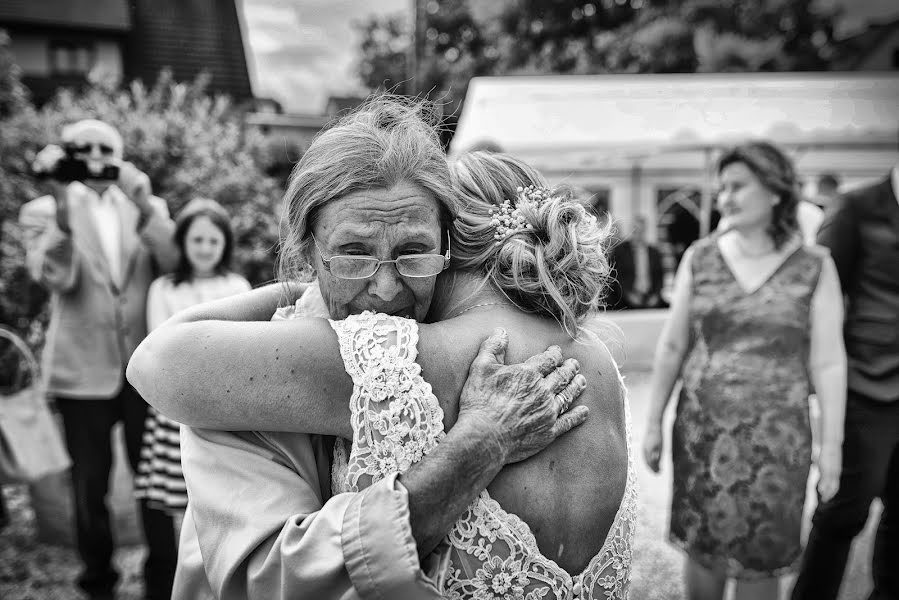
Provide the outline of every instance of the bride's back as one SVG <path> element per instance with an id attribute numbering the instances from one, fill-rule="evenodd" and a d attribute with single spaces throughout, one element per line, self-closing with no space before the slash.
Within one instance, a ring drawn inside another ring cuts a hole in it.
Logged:
<path id="1" fill-rule="evenodd" d="M 577 402 L 591 409 L 587 421 L 529 460 L 505 467 L 488 487 L 489 496 L 461 520 L 450 537 L 460 563 L 467 563 L 462 577 L 452 577 L 460 589 L 484 574 L 519 558 L 530 557 L 538 567 L 525 567 L 531 581 L 545 581 L 558 597 L 567 597 L 558 583 L 578 595 L 578 588 L 601 589 L 610 597 L 622 596 L 628 554 L 633 514 L 616 523 L 616 514 L 624 499 L 632 507 L 627 440 L 624 394 L 617 368 L 604 345 L 584 331 L 586 321 L 599 306 L 611 272 L 606 252 L 610 236 L 609 226 L 601 227 L 578 200 L 562 189 L 551 190 L 539 172 L 512 156 L 486 152 L 462 153 L 450 166 L 461 207 L 451 231 L 452 272 L 439 278 L 431 313 L 440 322 L 421 326 L 418 359 L 424 377 L 443 404 L 445 428 L 451 428 L 459 411 L 456 402 L 481 341 L 497 326 L 506 328 L 509 338 L 506 362 L 521 362 L 553 345 L 561 346 L 564 356 L 576 358 L 589 385 Z M 610 531 L 628 538 L 611 550 L 603 545 Z M 518 541 L 499 543 L 506 551 L 496 550 L 495 536 L 504 535 Z M 505 513 L 517 514 L 526 527 Z"/>
<path id="2" fill-rule="evenodd" d="M 491 496 L 503 509 L 520 517 L 535 536 L 540 552 L 572 575 L 580 573 L 600 550 L 615 519 L 625 491 L 628 467 L 628 456 L 623 387 L 615 364 L 604 345 L 597 340 L 574 341 L 552 320 L 525 314 L 511 307 L 494 306 L 474 310 L 455 319 L 421 327 L 418 359 L 424 379 L 430 383 L 444 411 L 444 424 L 449 431 L 458 416 L 458 398 L 481 341 L 495 327 L 504 327 L 509 335 L 506 363 L 521 362 L 555 344 L 561 346 L 564 356 L 576 358 L 587 381 L 587 388 L 576 402 L 591 409 L 587 421 L 530 459 L 506 466 L 487 488 Z"/>

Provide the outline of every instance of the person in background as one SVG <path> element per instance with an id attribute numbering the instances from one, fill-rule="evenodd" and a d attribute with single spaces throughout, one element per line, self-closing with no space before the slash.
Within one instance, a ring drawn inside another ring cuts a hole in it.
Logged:
<path id="1" fill-rule="evenodd" d="M 813 202 L 825 211 L 830 207 L 839 196 L 840 180 L 838 176 L 832 173 L 822 173 L 817 180 L 816 196 L 814 197 Z"/>
<path id="2" fill-rule="evenodd" d="M 869 600 L 899 599 L 899 429 L 899 199 L 899 167 L 897 163 L 887 177 L 876 183 L 835 198 L 818 235 L 818 244 L 830 249 L 847 302 L 846 317 L 843 333 L 849 359 L 848 392 L 843 450 L 844 459 L 839 491 L 833 498 L 822 498 L 815 512 L 802 566 L 793 591 L 793 600 L 826 600 L 837 598 L 853 538 L 865 528 L 872 499 L 880 496 L 883 507 L 875 539 L 872 563 L 873 589 Z"/>
<path id="3" fill-rule="evenodd" d="M 648 243 L 646 236 L 646 217 L 636 216 L 632 235 L 613 249 L 613 266 L 617 274 L 617 282 L 610 296 L 610 301 L 615 303 L 613 308 L 621 309 L 658 308 L 666 305 L 661 296 L 664 279 L 664 273 L 661 254 L 656 247 Z"/>
<path id="4" fill-rule="evenodd" d="M 111 598 L 119 575 L 112 564 L 113 540 L 107 501 L 113 456 L 111 435 L 115 424 L 122 421 L 129 465 L 136 472 L 147 405 L 125 378 L 125 368 L 131 354 L 146 334 L 146 297 L 149 286 L 158 273 L 172 271 L 180 255 L 172 237 L 174 229 L 165 201 L 152 195 L 149 177 L 129 162 L 123 161 L 123 139 L 113 127 L 99 120 L 83 120 L 62 129 L 62 147 L 50 144 L 36 156 L 33 172 L 50 176 L 52 194 L 32 200 L 21 207 L 19 219 L 25 234 L 26 260 L 30 275 L 51 292 L 51 316 L 43 354 L 48 391 L 63 419 L 67 449 L 71 457 L 77 544 L 83 567 L 78 584 L 90 598 Z M 171 517 L 141 501 L 138 505 L 148 552 L 144 565 L 145 595 L 151 599 L 170 599 L 177 549 Z"/>
<path id="5" fill-rule="evenodd" d="M 816 244 L 816 236 L 820 226 L 824 218 L 824 212 L 816 203 L 804 197 L 800 197 L 796 209 L 796 218 L 798 229 L 804 244 L 808 245 L 812 245 Z M 726 232 L 731 226 L 727 218 L 722 218 L 719 222 L 717 230 L 720 234 Z"/>
<path id="6" fill-rule="evenodd" d="M 803 241 L 807 245 L 815 245 L 818 231 L 824 219 L 824 211 L 816 204 L 810 200 L 805 198 L 800 198 L 796 212 L 796 218 Z"/>
<path id="7" fill-rule="evenodd" d="M 175 313 L 194 305 L 249 291 L 252 287 L 244 277 L 230 270 L 233 247 L 233 234 L 229 215 L 219 203 L 209 199 L 197 198 L 188 203 L 178 216 L 174 237 L 181 252 L 181 259 L 174 272 L 156 279 L 149 288 L 147 303 L 147 331 L 153 331 Z M 135 496 L 174 516 L 183 514 L 188 501 L 180 455 L 180 424 L 150 408 L 145 425 L 141 458 L 135 478 Z"/>
<path id="8" fill-rule="evenodd" d="M 644 457 L 651 470 L 659 471 L 663 445 L 662 420 L 676 380 L 682 380 L 671 440 L 674 484 L 669 539 L 687 554 L 685 582 L 689 600 L 722 599 L 727 578 L 737 579 L 737 599 L 777 599 L 779 576 L 791 570 L 800 558 L 802 517 L 813 446 L 809 415 L 809 383 L 815 384 L 821 414 L 818 491 L 824 499 L 832 498 L 838 487 L 845 402 L 846 358 L 840 329 L 843 307 L 836 269 L 826 250 L 802 244 L 795 215 L 800 196 L 792 162 L 777 148 L 766 142 L 751 142 L 725 152 L 717 163 L 720 183 L 718 206 L 730 226 L 723 232 L 699 240 L 687 250 L 676 275 L 670 313 L 657 346 L 650 391 L 651 405 L 644 444 Z"/>

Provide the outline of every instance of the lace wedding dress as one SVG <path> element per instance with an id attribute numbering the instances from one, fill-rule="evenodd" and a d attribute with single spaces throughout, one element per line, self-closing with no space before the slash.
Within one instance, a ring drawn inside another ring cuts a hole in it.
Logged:
<path id="1" fill-rule="evenodd" d="M 344 364 L 354 383 L 354 391 L 351 399 L 353 438 L 349 453 L 339 444 L 335 453 L 334 492 L 359 491 L 395 471 L 403 472 L 437 445 L 443 436 L 443 412 L 416 362 L 418 334 L 417 323 L 408 319 L 367 312 L 331 323 L 338 336 Z M 585 599 L 618 599 L 627 597 L 636 512 L 635 476 L 630 439 L 630 415 L 627 409 L 628 467 L 626 488 L 617 514 L 603 546 L 581 574 L 571 575 L 541 553 L 527 524 L 515 515 L 507 512 L 484 490 L 454 526 L 445 541 L 449 547 L 449 566 L 442 583 L 442 592 L 445 598 L 486 600 Z"/>

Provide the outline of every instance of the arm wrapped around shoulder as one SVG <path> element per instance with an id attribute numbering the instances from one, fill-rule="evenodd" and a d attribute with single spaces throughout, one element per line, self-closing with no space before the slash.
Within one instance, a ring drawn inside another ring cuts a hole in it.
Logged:
<path id="1" fill-rule="evenodd" d="M 611 279 L 607 253 L 611 238 L 611 225 L 601 224 L 567 189 L 548 189 L 542 176 L 530 166 L 508 155 L 481 151 L 462 154 L 453 165 L 455 179 L 463 197 L 463 208 L 457 218 L 453 243 L 454 268 L 487 273 L 492 284 L 523 310 L 555 318 L 573 338 L 578 336 L 584 317 L 601 305 Z"/>

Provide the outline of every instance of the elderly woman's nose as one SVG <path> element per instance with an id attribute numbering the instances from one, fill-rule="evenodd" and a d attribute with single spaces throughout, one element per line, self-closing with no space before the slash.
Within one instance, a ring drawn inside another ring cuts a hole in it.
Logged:
<path id="1" fill-rule="evenodd" d="M 377 272 L 371 277 L 369 285 L 369 292 L 381 299 L 387 301 L 391 300 L 402 290 L 403 284 L 401 277 L 397 271 L 395 265 L 391 263 L 381 264 Z"/>

